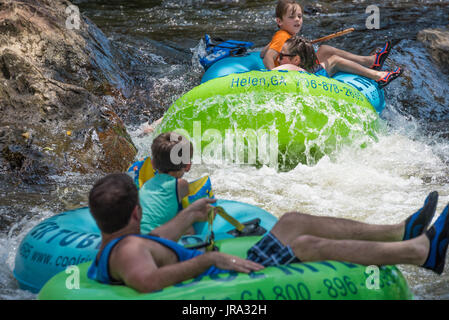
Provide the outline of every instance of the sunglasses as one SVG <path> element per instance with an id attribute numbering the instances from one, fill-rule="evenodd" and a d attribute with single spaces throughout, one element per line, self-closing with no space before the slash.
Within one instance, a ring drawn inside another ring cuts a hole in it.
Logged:
<path id="1" fill-rule="evenodd" d="M 294 57 L 297 55 L 295 54 L 289 54 L 279 53 L 279 60 L 281 60 L 285 57 Z"/>

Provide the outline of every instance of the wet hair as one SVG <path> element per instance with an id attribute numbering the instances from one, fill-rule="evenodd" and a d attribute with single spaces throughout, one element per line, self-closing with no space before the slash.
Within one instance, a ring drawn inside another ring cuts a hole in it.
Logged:
<path id="1" fill-rule="evenodd" d="M 286 41 L 284 45 L 287 45 L 287 53 L 290 54 L 298 55 L 300 59 L 299 67 L 300 67 L 313 74 L 319 65 L 319 62 L 312 44 L 309 40 L 299 36 L 293 36 Z"/>
<path id="2" fill-rule="evenodd" d="M 154 164 L 155 169 L 163 173 L 167 173 L 171 171 L 178 171 L 185 167 L 189 164 L 191 159 L 193 155 L 193 146 L 191 142 L 181 135 L 174 132 L 166 132 L 168 133 L 163 133 L 154 139 L 151 148 L 152 153 L 152 157 Z M 172 159 L 172 150 L 176 145 L 178 149 L 175 160 L 181 159 L 180 163 L 173 163 Z M 188 148 L 188 156 L 182 153 Z M 189 162 L 186 162 L 187 158 Z"/>
<path id="3" fill-rule="evenodd" d="M 89 209 L 97 224 L 100 230 L 105 233 L 110 234 L 124 228 L 129 222 L 133 211 L 139 203 L 138 196 L 138 191 L 133 179 L 124 173 L 110 174 L 102 178 L 95 183 L 89 194 Z"/>
<path id="4" fill-rule="evenodd" d="M 289 9 L 292 5 L 296 7 L 296 5 L 300 7 L 303 12 L 302 7 L 299 3 L 294 0 L 279 0 L 276 6 L 275 13 L 276 18 L 282 19 L 285 14 L 287 14 L 287 13 Z M 296 13 L 295 10 L 294 13 Z"/>

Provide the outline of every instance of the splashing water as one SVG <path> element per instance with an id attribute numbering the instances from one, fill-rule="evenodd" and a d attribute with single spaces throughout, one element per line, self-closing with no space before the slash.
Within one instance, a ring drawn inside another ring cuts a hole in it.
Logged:
<path id="1" fill-rule="evenodd" d="M 406 67 L 405 75 L 388 86 L 386 99 L 387 105 L 382 115 L 388 125 L 388 131 L 378 135 L 378 141 L 369 143 L 362 150 L 357 143 L 345 145 L 311 165 L 300 164 L 285 173 L 265 166 L 259 167 L 232 164 L 196 164 L 185 178 L 192 180 L 204 174 L 209 174 L 217 197 L 241 201 L 256 205 L 279 216 L 291 210 L 314 214 L 348 218 L 371 223 L 398 223 L 422 206 L 425 197 L 430 191 L 437 190 L 440 195 L 437 211 L 437 216 L 449 200 L 449 112 L 447 107 L 449 94 L 449 78 L 434 65 L 426 49 L 414 39 L 418 31 L 425 28 L 446 25 L 449 7 L 439 0 L 425 1 L 386 1 L 381 4 L 382 29 L 371 32 L 356 32 L 326 43 L 359 54 L 365 54 L 375 46 L 381 46 L 386 38 L 395 38 L 397 45 L 387 61 L 389 67 L 397 66 Z M 124 54 L 126 63 L 120 66 L 138 84 L 128 104 L 142 106 L 134 116 L 138 121 L 127 122 L 140 156 L 148 156 L 153 136 L 143 136 L 140 124 L 143 120 L 155 121 L 179 97 L 199 83 L 202 71 L 197 62 L 192 62 L 192 51 L 200 53 L 202 49 L 198 42 L 207 33 L 227 39 L 254 41 L 257 47 L 263 47 L 277 29 L 273 18 L 275 1 L 264 1 L 260 4 L 252 1 L 126 1 L 119 8 L 113 2 L 75 0 L 82 10 Z M 37 296 L 18 289 L 12 274 L 15 256 L 21 239 L 39 222 L 72 206 L 86 205 L 85 199 L 70 194 L 86 194 L 96 177 L 83 177 L 77 180 L 65 175 L 60 177 L 61 190 L 19 191 L 1 189 L 0 214 L 3 219 L 0 237 L 0 299 L 32 299 Z M 335 32 L 345 26 L 363 26 L 366 18 L 361 10 L 360 1 L 305 1 L 304 35 L 311 39 Z M 442 277 L 417 267 L 399 266 L 417 299 L 449 299 L 448 266 Z M 60 199 L 67 200 L 67 205 L 58 205 Z"/>
<path id="2" fill-rule="evenodd" d="M 195 146 L 196 161 L 203 161 L 204 152 L 213 150 L 214 155 L 218 160 L 225 154 L 233 154 L 234 159 L 241 159 L 241 164 L 250 158 L 252 150 L 263 156 L 264 161 L 258 161 L 259 164 L 268 164 L 265 159 L 276 159 L 269 162 L 269 166 L 289 170 L 300 162 L 311 165 L 316 163 L 323 155 L 331 153 L 350 141 L 357 140 L 360 146 L 376 139 L 376 131 L 379 127 L 378 116 L 365 99 L 362 104 L 355 98 L 347 101 L 335 94 L 328 96 L 319 96 L 303 83 L 307 78 L 302 74 L 294 72 L 273 75 L 261 72 L 254 72 L 248 75 L 237 76 L 231 75 L 227 77 L 213 80 L 194 89 L 175 102 L 165 115 L 159 132 L 180 130 Z M 226 86 L 231 82 L 231 89 L 241 78 L 254 87 L 242 89 L 236 86 L 237 92 L 231 91 Z M 275 77 L 286 84 L 272 91 L 268 90 L 270 78 L 272 84 Z M 245 155 L 238 155 L 237 139 L 247 139 L 241 149 Z M 219 89 L 211 90 L 216 83 Z M 344 97 L 344 89 L 338 90 Z M 312 78 L 311 82 L 318 81 Z"/>
<path id="3" fill-rule="evenodd" d="M 219 198 L 236 200 L 259 206 L 279 217 L 290 210 L 319 215 L 346 218 L 376 224 L 392 224 L 401 222 L 423 205 L 423 201 L 429 192 L 437 190 L 440 194 L 436 217 L 440 213 L 449 200 L 449 178 L 448 154 L 449 142 L 445 140 L 436 141 L 428 137 L 417 122 L 410 121 L 398 113 L 389 113 L 389 130 L 378 134 L 378 142 L 372 142 L 362 149 L 359 142 L 344 145 L 338 150 L 322 158 L 313 166 L 300 164 L 288 172 L 279 172 L 272 168 L 264 166 L 258 169 L 253 166 L 226 163 L 218 165 L 194 164 L 186 179 L 193 180 L 203 175 L 210 175 L 215 194 Z M 441 299 L 449 294 L 449 284 L 440 277 L 428 271 L 412 266 L 400 266 L 410 285 L 416 299 Z M 153 136 L 137 139 L 136 143 L 142 156 L 147 155 Z"/>

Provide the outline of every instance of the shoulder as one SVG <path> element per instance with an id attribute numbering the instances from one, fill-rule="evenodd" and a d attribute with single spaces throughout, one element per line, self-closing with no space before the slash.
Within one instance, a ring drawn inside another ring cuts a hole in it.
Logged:
<path id="1" fill-rule="evenodd" d="M 130 265 L 136 264 L 148 259 L 152 260 L 151 251 L 151 240 L 143 237 L 133 235 L 129 235 L 119 242 L 113 249 L 110 256 L 110 261 L 111 273 L 114 273 L 114 270 L 119 270 Z"/>
<path id="2" fill-rule="evenodd" d="M 271 42 L 269 48 L 275 50 L 275 51 L 280 52 L 285 41 L 291 37 L 291 35 L 287 32 L 283 30 L 278 30 L 273 37 Z"/>
<path id="3" fill-rule="evenodd" d="M 188 188 L 189 184 L 187 180 L 180 178 L 178 180 L 178 186 L 184 188 Z"/>
<path id="4" fill-rule="evenodd" d="M 278 30 L 273 36 L 272 40 L 282 40 L 286 41 L 288 39 L 292 36 L 291 34 L 284 30 Z"/>
<path id="5" fill-rule="evenodd" d="M 115 247 L 113 251 L 114 255 L 120 255 L 118 256 L 127 255 L 130 253 L 134 253 L 137 251 L 142 250 L 146 250 L 150 242 L 149 239 L 134 235 L 131 235 L 127 236 L 118 243 Z"/>
<path id="6" fill-rule="evenodd" d="M 280 70 L 297 71 L 305 71 L 305 70 L 295 65 L 291 64 L 283 64 L 285 65 L 281 65 L 271 70 Z"/>
<path id="7" fill-rule="evenodd" d="M 151 240 L 137 236 L 131 235 L 125 238 L 117 244 L 110 256 L 109 261 L 109 268 L 110 276 L 118 281 L 121 281 L 128 285 L 139 282 L 141 275 L 148 271 L 154 270 L 157 267 L 154 260 L 151 250 Z M 132 287 L 136 286 L 130 285 Z"/>
<path id="8" fill-rule="evenodd" d="M 160 179 L 157 174 L 155 176 L 145 182 L 140 189 L 141 190 L 151 190 L 151 189 L 153 186 L 161 183 Z"/>
<path id="9" fill-rule="evenodd" d="M 159 192 L 164 189 L 167 188 L 171 188 L 176 182 L 176 178 L 172 177 L 171 175 L 165 174 L 156 174 L 154 177 L 149 180 L 142 186 L 141 191 L 142 192 L 152 193 L 156 191 Z"/>
<path id="10" fill-rule="evenodd" d="M 181 198 L 185 197 L 188 193 L 189 189 L 189 182 L 188 184 L 187 180 L 181 178 L 179 179 L 178 180 L 178 190 Z"/>

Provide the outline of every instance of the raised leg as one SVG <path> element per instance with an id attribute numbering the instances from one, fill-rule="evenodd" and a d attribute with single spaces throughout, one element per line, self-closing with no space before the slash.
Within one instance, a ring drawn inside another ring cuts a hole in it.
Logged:
<path id="1" fill-rule="evenodd" d="M 279 221 L 271 231 L 283 244 L 290 244 L 298 237 L 304 235 L 312 235 L 318 237 L 337 240 L 347 239 L 373 241 L 398 241 L 402 240 L 404 234 L 405 226 L 404 222 L 393 225 L 375 225 L 342 218 L 324 217 L 316 216 L 295 212 L 291 212 L 283 215 Z"/>
<path id="2" fill-rule="evenodd" d="M 300 236 L 289 243 L 295 255 L 304 262 L 309 261 L 334 260 L 370 265 L 410 264 L 420 266 L 431 270 L 438 274 L 443 273 L 445 267 L 446 255 L 449 243 L 449 205 L 447 205 L 432 227 L 421 235 L 410 240 L 399 241 L 395 242 L 383 242 L 352 240 L 332 240 L 309 235 Z M 424 212 L 431 201 L 432 193 L 428 198 L 424 207 L 419 212 Z M 406 224 L 410 224 L 417 214 L 406 220 Z"/>
<path id="3" fill-rule="evenodd" d="M 407 240 L 418 237 L 425 232 L 433 217 L 435 212 L 438 200 L 438 193 L 434 191 L 427 196 L 422 207 L 418 211 L 411 215 L 404 221 L 397 224 L 389 225 L 383 225 L 369 224 L 352 220 L 340 218 L 315 216 L 296 212 L 285 213 L 271 231 L 282 243 L 289 245 L 300 236 L 306 235 L 310 235 L 322 238 L 338 240 L 361 240 L 368 241 L 389 242 Z"/>
<path id="4" fill-rule="evenodd" d="M 358 63 L 344 58 L 339 56 L 334 55 L 324 60 L 320 60 L 324 65 L 327 72 L 329 76 L 333 76 L 336 72 L 341 71 L 360 75 L 374 80 L 378 80 L 383 77 L 387 75 L 387 72 L 383 71 L 379 71 L 365 67 Z"/>
<path id="5" fill-rule="evenodd" d="M 425 234 L 408 241 L 390 242 L 380 242 L 349 240 L 335 240 L 325 239 L 313 236 L 300 236 L 292 242 L 291 247 L 296 256 L 303 262 L 329 260 L 343 261 L 367 265 L 379 265 L 408 264 L 421 266 L 425 263 L 429 250 L 429 240 Z"/>
<path id="6" fill-rule="evenodd" d="M 375 60 L 376 55 L 364 56 L 356 55 L 346 51 L 327 45 L 321 45 L 316 53 L 318 58 L 320 62 L 322 62 L 328 59 L 333 55 L 338 56 L 343 58 L 357 63 L 363 66 L 368 67 L 372 66 Z"/>

